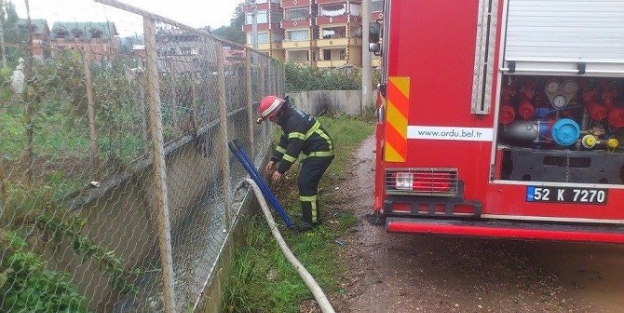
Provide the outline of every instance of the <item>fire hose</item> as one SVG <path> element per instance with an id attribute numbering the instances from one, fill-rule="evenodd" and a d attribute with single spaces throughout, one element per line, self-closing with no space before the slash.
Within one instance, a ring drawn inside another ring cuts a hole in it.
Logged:
<path id="1" fill-rule="evenodd" d="M 313 295 L 323 313 L 335 313 L 327 297 L 313 277 L 293 254 L 282 237 L 269 209 L 266 199 L 268 197 L 274 208 L 286 224 L 289 229 L 293 228 L 293 223 L 286 214 L 277 200 L 258 172 L 243 148 L 235 139 L 227 145 L 235 155 L 238 160 L 252 177 L 245 180 L 251 186 L 253 191 L 259 202 L 266 220 L 272 233 L 285 257 L 296 270 Z"/>
<path id="2" fill-rule="evenodd" d="M 279 202 L 270 190 L 269 186 L 264 181 L 262 177 L 255 167 L 255 166 L 242 146 L 236 139 L 227 144 L 229 148 L 234 154 L 237 159 L 249 174 L 253 180 L 259 187 L 263 194 L 269 201 L 286 225 L 288 229 L 293 229 L 294 224 L 285 212 Z"/>

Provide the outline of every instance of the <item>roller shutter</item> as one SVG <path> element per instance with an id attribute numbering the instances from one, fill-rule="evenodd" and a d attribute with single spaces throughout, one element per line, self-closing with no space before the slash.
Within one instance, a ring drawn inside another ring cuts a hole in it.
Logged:
<path id="1" fill-rule="evenodd" d="M 520 74 L 607 76 L 624 77 L 624 0 L 508 0 L 506 8 L 504 40 L 503 71 Z"/>

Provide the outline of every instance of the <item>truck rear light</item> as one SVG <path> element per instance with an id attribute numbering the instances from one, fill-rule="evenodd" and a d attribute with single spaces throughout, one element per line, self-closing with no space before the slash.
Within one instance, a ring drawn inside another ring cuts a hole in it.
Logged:
<path id="1" fill-rule="evenodd" d="M 457 169 L 427 168 L 416 168 L 414 169 L 389 169 L 386 173 L 386 194 L 416 195 L 455 196 L 458 189 Z"/>

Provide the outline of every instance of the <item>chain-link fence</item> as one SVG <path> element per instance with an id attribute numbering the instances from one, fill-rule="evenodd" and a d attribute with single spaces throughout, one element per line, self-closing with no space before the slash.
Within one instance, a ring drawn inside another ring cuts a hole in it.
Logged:
<path id="1" fill-rule="evenodd" d="M 143 16 L 145 48 L 126 55 L 96 34 L 98 27 L 68 29 L 67 37 L 56 37 L 49 56 L 36 57 L 32 38 L 9 47 L 5 55 L 15 66 L 7 81 L 0 82 L 0 244 L 0 312 L 179 312 L 195 309 L 216 270 L 217 258 L 231 232 L 238 210 L 234 197 L 237 188 L 247 174 L 226 147 L 233 138 L 243 143 L 258 165 L 267 153 L 270 129 L 253 124 L 257 112 L 255 104 L 265 94 L 283 94 L 283 65 L 256 51 L 216 38 L 210 34 L 117 2 L 96 1 Z"/>

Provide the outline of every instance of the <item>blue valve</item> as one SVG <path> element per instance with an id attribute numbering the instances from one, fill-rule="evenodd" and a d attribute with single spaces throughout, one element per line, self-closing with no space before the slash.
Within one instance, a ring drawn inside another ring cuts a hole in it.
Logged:
<path id="1" fill-rule="evenodd" d="M 580 128 L 578 124 L 574 120 L 567 118 L 563 118 L 554 123 L 552 127 L 551 134 L 553 139 L 558 145 L 565 146 L 569 146 L 575 143 L 578 139 L 580 135 Z"/>

